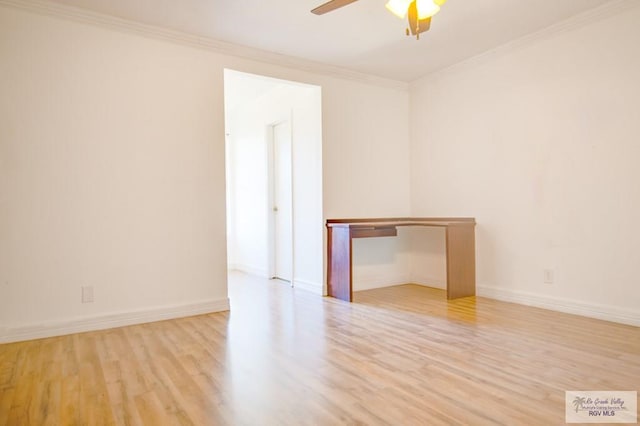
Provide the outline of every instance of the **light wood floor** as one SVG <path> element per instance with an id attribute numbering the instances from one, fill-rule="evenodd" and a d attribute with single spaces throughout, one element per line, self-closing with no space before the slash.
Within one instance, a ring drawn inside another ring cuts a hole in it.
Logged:
<path id="1" fill-rule="evenodd" d="M 640 390 L 640 329 L 606 322 L 478 298 L 469 298 L 446 302 L 444 291 L 410 285 L 356 293 L 353 305 L 291 289 L 283 284 L 233 273 L 230 292 L 232 311 L 228 312 L 0 346 L 0 425 L 89 424 L 306 425 L 361 424 L 372 425 L 463 425 L 564 425 L 564 390 Z"/>

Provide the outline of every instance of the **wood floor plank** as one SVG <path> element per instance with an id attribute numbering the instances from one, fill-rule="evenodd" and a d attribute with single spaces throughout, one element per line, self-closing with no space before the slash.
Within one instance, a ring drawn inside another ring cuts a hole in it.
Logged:
<path id="1" fill-rule="evenodd" d="M 547 425 L 564 423 L 564 390 L 640 390 L 640 328 L 475 297 L 447 301 L 444 291 L 412 285 L 399 286 L 354 293 L 354 304 L 321 297 L 278 283 L 241 274 L 230 274 L 230 296 L 233 311 L 0 346 L 0 425 L 84 424 L 153 425 L 418 425 Z"/>
<path id="2" fill-rule="evenodd" d="M 3 387 L 0 391 L 0 425 L 4 425 L 9 424 L 8 419 L 11 408 L 13 404 L 14 393 L 14 389 L 11 387 Z"/>

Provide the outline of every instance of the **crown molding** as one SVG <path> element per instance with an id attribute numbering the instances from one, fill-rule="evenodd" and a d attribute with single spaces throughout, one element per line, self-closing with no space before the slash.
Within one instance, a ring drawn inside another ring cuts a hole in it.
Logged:
<path id="1" fill-rule="evenodd" d="M 55 3 L 43 0 L 0 0 L 0 5 L 39 14 L 138 35 L 145 37 L 193 47 L 224 55 L 237 57 L 280 67 L 284 67 L 306 72 L 359 82 L 403 91 L 407 91 L 410 83 L 397 80 L 389 79 L 304 59 L 262 50 L 187 33 L 98 13 L 83 9 Z"/>
<path id="2" fill-rule="evenodd" d="M 456 72 L 460 72 L 487 62 L 497 57 L 526 48 L 540 41 L 547 40 L 561 34 L 572 31 L 640 6 L 640 0 L 614 0 L 605 4 L 571 17 L 532 33 L 528 34 L 504 44 L 440 69 L 431 72 L 409 83 L 410 86 L 418 83 L 435 80 Z"/>

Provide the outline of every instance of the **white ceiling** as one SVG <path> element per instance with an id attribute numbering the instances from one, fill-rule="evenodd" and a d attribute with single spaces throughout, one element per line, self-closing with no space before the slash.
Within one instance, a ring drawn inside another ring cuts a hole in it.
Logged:
<path id="1" fill-rule="evenodd" d="M 131 20 L 237 44 L 310 60 L 359 72 L 402 81 L 411 81 L 417 78 L 609 2 L 609 0 L 449 0 L 433 19 L 430 31 L 421 35 L 421 40 L 405 36 L 406 22 L 395 17 L 384 8 L 385 0 L 360 0 L 345 7 L 321 16 L 310 14 L 311 9 L 322 4 L 324 0 L 55 0 L 59 3 Z"/>

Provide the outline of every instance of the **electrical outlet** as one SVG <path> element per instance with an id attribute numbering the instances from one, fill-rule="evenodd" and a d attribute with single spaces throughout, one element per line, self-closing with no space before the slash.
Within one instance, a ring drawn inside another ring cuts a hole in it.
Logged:
<path id="1" fill-rule="evenodd" d="M 83 286 L 82 289 L 82 303 L 91 303 L 94 301 L 93 288 L 92 286 Z"/>
<path id="2" fill-rule="evenodd" d="M 554 270 L 552 269 L 545 269 L 544 272 L 544 283 L 551 284 L 554 282 Z"/>

